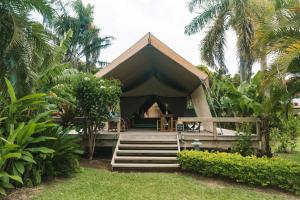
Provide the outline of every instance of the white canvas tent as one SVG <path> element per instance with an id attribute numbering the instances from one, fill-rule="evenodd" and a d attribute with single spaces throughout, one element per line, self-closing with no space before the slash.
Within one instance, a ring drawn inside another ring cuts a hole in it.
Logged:
<path id="1" fill-rule="evenodd" d="M 179 117 L 183 117 L 188 98 L 192 100 L 196 114 L 200 117 L 211 117 L 211 113 L 209 108 L 203 86 L 208 84 L 208 76 L 202 71 L 198 69 L 159 40 L 150 33 L 145 36 L 103 69 L 99 71 L 96 75 L 98 77 L 119 79 L 122 84 L 122 93 L 120 105 L 121 109 L 121 116 L 129 117 L 137 113 L 149 109 L 156 101 L 163 112 L 166 109 L 164 105 L 168 104 L 168 111 Z M 212 130 L 211 124 L 203 124 L 206 130 Z"/>

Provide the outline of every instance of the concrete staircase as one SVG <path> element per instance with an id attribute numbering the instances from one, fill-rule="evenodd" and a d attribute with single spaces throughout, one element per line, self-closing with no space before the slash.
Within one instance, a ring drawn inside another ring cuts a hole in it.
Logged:
<path id="1" fill-rule="evenodd" d="M 118 140 L 111 163 L 113 170 L 144 170 L 148 171 L 177 170 L 179 166 L 176 159 L 177 153 L 180 149 L 179 144 L 177 133 L 159 132 L 148 132 L 134 133 L 121 133 Z"/>

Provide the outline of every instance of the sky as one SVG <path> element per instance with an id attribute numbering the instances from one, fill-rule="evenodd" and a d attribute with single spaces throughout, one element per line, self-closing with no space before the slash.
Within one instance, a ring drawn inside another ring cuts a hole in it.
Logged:
<path id="1" fill-rule="evenodd" d="M 145 35 L 150 32 L 180 55 L 195 65 L 204 64 L 206 63 L 200 60 L 200 53 L 199 49 L 200 43 L 205 34 L 206 31 L 204 30 L 197 34 L 190 36 L 184 35 L 184 28 L 191 20 L 196 15 L 189 12 L 186 5 L 189 0 L 104 0 L 83 0 L 84 4 L 88 4 L 89 3 L 95 6 L 94 11 L 94 17 L 95 25 L 101 28 L 101 36 L 110 35 L 116 37 L 111 46 L 101 52 L 101 60 L 108 62 L 112 61 Z M 234 31 L 228 31 L 227 36 L 227 47 L 225 52 L 226 64 L 231 74 L 238 73 L 238 62 L 236 58 L 236 37 Z M 258 64 L 256 64 L 252 67 L 254 72 L 258 70 L 259 68 Z"/>

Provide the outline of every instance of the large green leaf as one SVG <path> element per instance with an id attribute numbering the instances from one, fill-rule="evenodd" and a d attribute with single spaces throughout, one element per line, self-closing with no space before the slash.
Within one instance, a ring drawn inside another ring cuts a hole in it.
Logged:
<path id="1" fill-rule="evenodd" d="M 42 93 L 33 93 L 35 94 L 27 95 L 17 100 L 19 101 L 19 102 L 27 100 L 35 99 L 39 99 L 46 96 L 46 94 Z"/>
<path id="2" fill-rule="evenodd" d="M 29 142 L 32 143 L 36 143 L 43 142 L 49 140 L 54 140 L 58 139 L 54 137 L 40 136 L 36 138 L 34 138 Z"/>
<path id="3" fill-rule="evenodd" d="M 2 157 L 3 160 L 6 160 L 12 158 L 17 158 L 17 159 L 21 158 L 21 154 L 16 152 L 12 153 L 8 153 L 3 156 Z"/>
<path id="4" fill-rule="evenodd" d="M 56 152 L 52 149 L 50 149 L 46 147 L 35 147 L 31 148 L 28 148 L 27 150 L 34 153 L 35 152 L 39 152 L 47 154 L 53 153 Z"/>
<path id="5" fill-rule="evenodd" d="M 9 174 L 8 173 L 4 171 L 0 171 L 0 178 L 2 179 L 4 177 L 9 177 Z"/>
<path id="6" fill-rule="evenodd" d="M 18 182 L 23 184 L 22 178 L 20 176 L 10 175 L 9 174 L 9 178 L 10 178 Z"/>
<path id="7" fill-rule="evenodd" d="M 2 117 L 1 119 L 0 117 L 0 122 L 8 118 L 6 117 Z"/>
<path id="8" fill-rule="evenodd" d="M 13 167 L 22 175 L 24 172 L 25 171 L 24 162 L 20 160 L 17 160 L 19 161 L 15 161 L 13 164 Z"/>
<path id="9" fill-rule="evenodd" d="M 11 129 L 8 137 L 7 140 L 9 143 L 14 143 L 15 139 L 22 130 L 23 132 L 22 128 L 23 129 L 25 124 L 24 123 L 20 123 L 17 129 L 15 130 L 12 128 Z M 12 124 L 10 125 L 12 126 Z"/>
<path id="10" fill-rule="evenodd" d="M 1 183 L 0 181 L 0 185 L 4 188 L 8 189 L 12 189 L 15 188 L 14 185 L 8 182 L 3 182 Z M 0 191 L 0 193 L 1 193 L 1 192 Z"/>
<path id="11" fill-rule="evenodd" d="M 12 102 L 15 102 L 17 99 L 15 94 L 14 89 L 12 85 L 8 79 L 6 77 L 5 80 L 8 90 L 9 95 Z"/>
<path id="12" fill-rule="evenodd" d="M 84 154 L 84 151 L 82 150 L 74 150 L 73 152 L 80 155 Z"/>
<path id="13" fill-rule="evenodd" d="M 0 181 L 0 194 L 2 195 L 6 195 L 5 189 L 2 187 L 1 188 L 2 183 Z"/>
<path id="14" fill-rule="evenodd" d="M 21 158 L 25 161 L 27 162 L 36 164 L 36 161 L 32 159 L 34 158 L 31 156 L 26 155 L 22 155 L 22 157 Z"/>
<path id="15" fill-rule="evenodd" d="M 32 119 L 31 118 L 30 122 L 37 122 L 41 119 L 46 118 L 44 117 L 49 117 L 50 115 L 53 111 L 47 111 L 42 113 L 41 113 L 37 115 Z"/>
<path id="16" fill-rule="evenodd" d="M 15 144 L 8 143 L 5 139 L 1 138 L 0 139 L 1 140 L 5 142 L 7 143 L 3 146 L 1 147 L 0 148 L 1 149 L 10 150 L 15 149 L 19 147 L 19 145 Z"/>

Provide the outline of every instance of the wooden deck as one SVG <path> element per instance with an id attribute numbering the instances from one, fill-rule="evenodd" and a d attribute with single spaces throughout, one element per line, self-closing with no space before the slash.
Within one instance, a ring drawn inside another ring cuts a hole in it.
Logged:
<path id="1" fill-rule="evenodd" d="M 183 131 L 181 132 L 160 132 L 154 129 L 130 129 L 127 131 L 121 132 L 117 132 L 121 130 L 114 132 L 103 131 L 96 135 L 96 147 L 110 147 L 113 151 L 116 146 L 120 136 L 141 137 L 145 134 L 149 140 L 161 139 L 170 135 L 177 135 L 179 142 L 179 149 L 188 149 L 193 147 L 191 143 L 197 140 L 201 143 L 200 148 L 209 149 L 223 150 L 227 150 L 231 148 L 238 139 L 237 132 L 233 130 L 226 129 L 217 127 L 221 123 L 235 123 L 236 125 L 244 123 L 251 123 L 255 125 L 256 129 L 251 137 L 252 143 L 253 148 L 258 149 L 263 149 L 264 144 L 260 129 L 260 120 L 256 118 L 215 118 L 195 117 L 193 118 L 179 118 L 177 123 L 194 122 L 202 122 L 204 127 L 206 123 L 211 123 L 212 131 L 208 131 L 208 130 L 201 126 L 200 131 L 192 132 Z M 84 139 L 83 143 L 87 146 L 87 142 Z M 142 149 L 136 146 L 137 150 Z"/>

